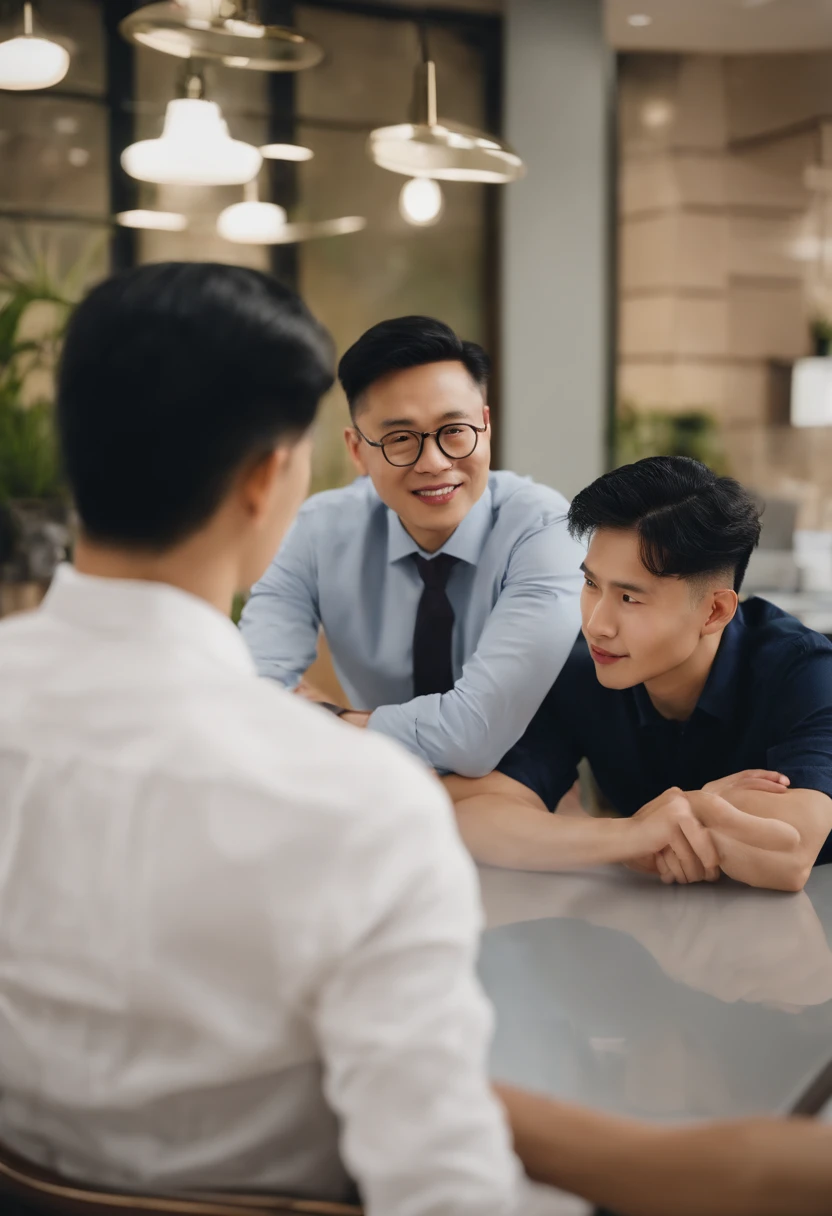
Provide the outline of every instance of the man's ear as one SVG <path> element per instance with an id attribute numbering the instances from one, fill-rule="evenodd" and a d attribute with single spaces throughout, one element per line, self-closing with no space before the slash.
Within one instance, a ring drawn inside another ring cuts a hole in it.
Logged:
<path id="1" fill-rule="evenodd" d="M 483 408 L 483 417 L 484 425 L 488 427 L 491 422 L 490 412 L 490 408 L 486 403 Z"/>
<path id="2" fill-rule="evenodd" d="M 369 474 L 365 459 L 365 445 L 357 431 L 354 427 L 347 427 L 344 432 L 344 438 L 350 458 L 352 462 L 360 474 L 365 475 Z"/>
<path id="3" fill-rule="evenodd" d="M 710 613 L 702 629 L 703 636 L 722 632 L 734 617 L 739 602 L 737 593 L 733 589 L 726 588 L 707 593 L 710 600 Z"/>
<path id="4" fill-rule="evenodd" d="M 258 521 L 268 514 L 277 485 L 291 460 L 292 453 L 290 445 L 281 444 L 248 465 L 241 474 L 239 484 L 240 501 L 244 510 L 254 521 Z"/>

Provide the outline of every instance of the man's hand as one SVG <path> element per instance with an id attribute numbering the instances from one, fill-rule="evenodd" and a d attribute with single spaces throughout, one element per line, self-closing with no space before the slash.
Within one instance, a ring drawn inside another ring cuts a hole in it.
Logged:
<path id="1" fill-rule="evenodd" d="M 331 696 L 304 679 L 301 680 L 294 690 L 294 694 L 314 703 L 331 705 Z M 365 728 L 371 715 L 371 711 L 359 711 L 347 710 L 339 715 L 339 720 L 360 728 Z"/>
<path id="2" fill-rule="evenodd" d="M 294 694 L 312 702 L 321 703 L 331 703 L 332 697 L 305 679 L 302 678 L 294 690 Z"/>
<path id="3" fill-rule="evenodd" d="M 652 858 L 644 857 L 630 864 L 630 868 L 642 873 L 657 873 L 665 883 L 686 883 L 718 880 L 719 873 L 709 875 L 704 866 L 698 864 L 688 855 L 684 860 L 674 853 L 672 847 L 667 847 Z M 701 792 L 716 795 L 722 804 L 729 791 L 750 790 L 783 794 L 788 791 L 789 778 L 774 770 L 748 769 L 707 783 Z M 640 809 L 633 818 L 645 818 L 654 813 L 672 791 L 668 791 Z M 713 812 L 708 828 L 719 826 L 730 832 L 730 827 L 726 825 L 726 811 Z M 698 803 L 694 814 L 698 815 Z"/>
<path id="4" fill-rule="evenodd" d="M 790 782 L 788 777 L 776 771 L 757 769 L 749 769 L 709 782 L 702 787 L 703 792 L 725 796 L 727 791 L 740 789 L 757 790 L 764 792 L 781 793 L 787 792 Z"/>
<path id="5" fill-rule="evenodd" d="M 630 869 L 643 873 L 658 873 L 665 883 L 682 882 L 716 881 L 720 875 L 719 854 L 708 830 L 696 817 L 686 796 L 680 789 L 674 787 L 641 808 L 631 819 L 639 834 L 639 852 L 636 858 L 628 863 Z"/>

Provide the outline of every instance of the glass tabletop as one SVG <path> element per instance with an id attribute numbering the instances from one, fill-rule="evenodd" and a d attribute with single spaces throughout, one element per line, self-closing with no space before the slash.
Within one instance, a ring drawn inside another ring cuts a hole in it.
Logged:
<path id="1" fill-rule="evenodd" d="M 491 1066 L 495 1078 L 616 1113 L 666 1121 L 732 1117 L 765 1112 L 785 1112 L 832 1055 L 832 866 L 817 868 L 803 893 L 790 894 L 756 891 L 725 880 L 713 885 L 666 887 L 618 869 L 554 875 L 482 870 L 481 877 L 488 926 L 481 945 L 480 975 L 497 1014 Z"/>

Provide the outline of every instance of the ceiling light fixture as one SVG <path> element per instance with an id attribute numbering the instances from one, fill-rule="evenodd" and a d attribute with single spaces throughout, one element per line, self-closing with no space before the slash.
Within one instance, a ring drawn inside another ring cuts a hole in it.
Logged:
<path id="1" fill-rule="evenodd" d="M 402 217 L 409 223 L 416 226 L 430 226 L 438 221 L 442 213 L 444 202 L 441 188 L 437 182 L 429 178 L 412 178 L 403 185 L 399 197 L 399 207 Z"/>
<path id="2" fill-rule="evenodd" d="M 357 233 L 366 228 L 367 222 L 365 217 L 357 216 L 346 216 L 328 220 L 287 223 L 272 244 L 292 244 L 314 239 Z"/>
<path id="3" fill-rule="evenodd" d="M 516 180 L 525 174 L 525 167 L 521 159 L 508 144 L 494 136 L 452 121 L 438 119 L 435 64 L 429 59 L 425 30 L 421 30 L 422 60 L 415 70 L 413 113 L 414 122 L 376 129 L 369 135 L 368 150 L 371 159 L 382 168 L 413 178 L 420 177 L 449 181 L 464 181 L 501 184 Z"/>
<path id="4" fill-rule="evenodd" d="M 649 14 L 636 13 L 628 16 L 627 21 L 630 26 L 637 27 L 646 27 L 652 24 L 653 19 Z"/>
<path id="5" fill-rule="evenodd" d="M 225 208 L 217 218 L 217 233 L 223 238 L 234 243 L 253 244 L 273 244 L 287 222 L 287 214 L 284 208 L 276 204 L 259 200 L 256 180 L 248 183 L 245 188 L 245 200 Z"/>
<path id="6" fill-rule="evenodd" d="M 42 89 L 57 85 L 66 75 L 71 59 L 65 48 L 56 42 L 33 35 L 33 16 L 31 0 L 25 0 L 23 8 L 24 35 L 0 42 L 0 88 L 17 91 Z"/>
<path id="7" fill-rule="evenodd" d="M 313 158 L 314 154 L 312 150 L 301 145 L 274 143 L 261 146 L 260 151 L 262 156 L 266 159 L 300 162 L 308 161 Z"/>
<path id="8" fill-rule="evenodd" d="M 118 213 L 114 218 L 119 225 L 127 228 L 176 232 L 181 232 L 188 227 L 188 218 L 184 214 L 146 209 L 135 209 Z"/>
<path id="9" fill-rule="evenodd" d="M 128 41 L 177 57 L 214 60 L 234 68 L 269 71 L 298 71 L 315 66 L 323 57 L 323 51 L 319 45 L 289 27 L 265 24 L 259 20 L 259 7 L 256 0 L 240 0 L 236 3 L 223 3 L 219 11 L 204 15 L 187 3 L 167 0 L 140 8 L 122 20 L 118 29 Z"/>
<path id="10" fill-rule="evenodd" d="M 290 244 L 315 238 L 348 234 L 362 230 L 366 225 L 366 218 L 357 216 L 341 217 L 331 220 L 288 223 L 285 209 L 273 203 L 259 201 L 256 180 L 245 185 L 245 201 L 225 208 L 220 214 L 217 221 L 217 232 L 223 238 L 234 243 L 267 245 Z"/>
<path id="11" fill-rule="evenodd" d="M 194 74 L 188 80 L 186 97 L 172 100 L 168 103 L 161 137 L 137 142 L 124 150 L 121 157 L 122 166 L 129 175 L 138 180 L 160 184 L 173 184 L 213 186 L 243 184 L 256 176 L 262 164 L 261 154 L 256 147 L 230 137 L 219 106 L 204 99 L 201 79 Z"/>

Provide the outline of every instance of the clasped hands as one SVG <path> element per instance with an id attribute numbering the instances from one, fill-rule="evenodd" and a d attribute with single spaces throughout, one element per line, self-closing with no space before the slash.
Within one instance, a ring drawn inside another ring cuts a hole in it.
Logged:
<path id="1" fill-rule="evenodd" d="M 706 784 L 701 791 L 686 792 L 677 787 L 669 789 L 639 810 L 631 820 L 638 833 L 638 855 L 624 864 L 639 873 L 658 874 L 664 883 L 690 883 L 717 880 L 723 871 L 722 862 L 728 844 L 738 842 L 753 848 L 768 850 L 791 850 L 800 839 L 795 827 L 776 819 L 762 818 L 740 810 L 727 799 L 732 790 L 753 790 L 775 794 L 788 793 L 788 778 L 774 771 L 751 768 Z"/>

